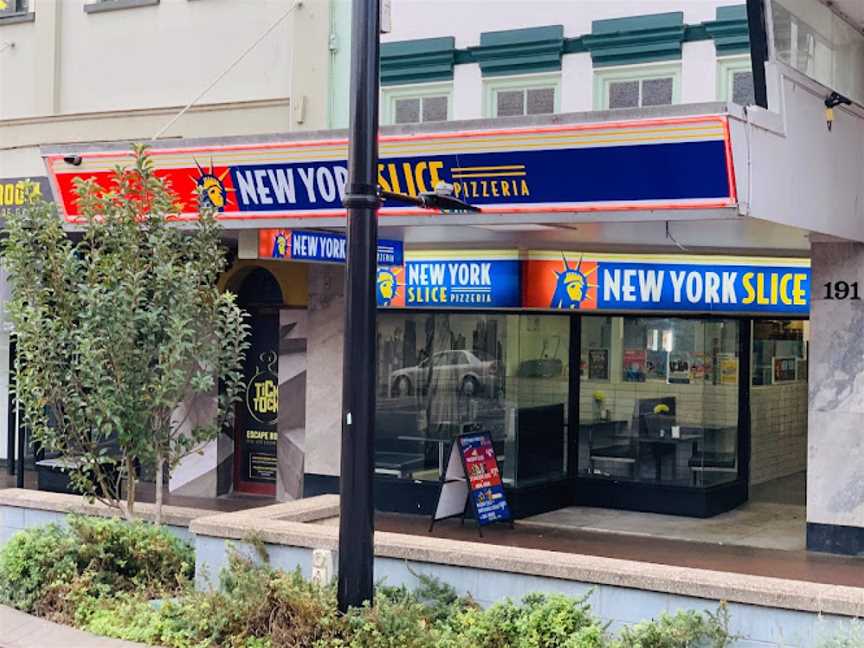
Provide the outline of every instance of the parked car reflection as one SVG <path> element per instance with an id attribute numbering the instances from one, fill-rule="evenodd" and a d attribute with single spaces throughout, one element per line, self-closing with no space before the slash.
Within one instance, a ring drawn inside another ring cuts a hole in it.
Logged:
<path id="1" fill-rule="evenodd" d="M 464 350 L 451 350 L 436 353 L 422 360 L 416 365 L 392 372 L 390 380 L 392 398 L 396 397 L 427 393 L 431 384 L 436 389 L 458 390 L 463 396 L 474 397 L 482 394 L 495 395 L 499 381 L 499 370 L 497 361 L 489 354 Z"/>

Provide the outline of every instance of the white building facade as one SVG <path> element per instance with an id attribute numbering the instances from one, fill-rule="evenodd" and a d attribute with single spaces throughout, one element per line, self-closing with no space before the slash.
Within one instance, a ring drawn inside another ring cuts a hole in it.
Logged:
<path id="1" fill-rule="evenodd" d="M 455 436 L 468 429 L 490 432 L 512 509 L 520 517 L 574 504 L 708 517 L 747 503 L 752 489 L 767 483 L 792 484 L 808 514 L 808 547 L 853 554 L 864 550 L 864 445 L 856 429 L 862 410 L 861 244 L 864 240 L 864 19 L 854 2 L 819 3 L 815 0 L 534 2 L 392 0 L 392 30 L 381 38 L 381 187 L 414 195 L 445 182 L 481 213 L 429 214 L 391 201 L 381 207 L 376 468 L 377 503 L 381 509 L 428 513 L 434 508 L 446 454 Z M 214 87 L 213 104 L 201 101 L 164 133 L 180 139 L 153 143 L 157 169 L 186 178 L 202 158 L 234 192 L 222 211 L 238 258 L 223 285 L 238 292 L 260 326 L 248 379 L 279 382 L 279 414 L 262 422 L 252 410 L 231 438 L 221 439 L 171 485 L 177 493 L 214 494 L 233 489 L 291 497 L 338 490 L 343 299 L 340 258 L 346 150 L 343 131 L 293 132 L 347 125 L 348 4 L 338 1 L 318 15 L 315 3 L 285 3 L 265 2 L 233 19 L 234 3 L 107 0 L 94 9 L 48 2 L 45 44 L 59 49 L 48 94 L 41 82 L 18 105 L 0 88 L 0 169 L 11 178 L 46 170 L 65 217 L 74 225 L 75 208 L 67 190 L 72 177 L 104 174 L 110 162 L 122 162 L 130 140 L 151 137 L 263 33 L 261 43 Z M 82 34 L 94 53 L 110 50 L 123 15 L 142 24 L 123 40 L 157 34 L 159 66 L 139 62 L 172 100 L 143 106 L 139 86 L 108 65 L 105 74 L 129 101 L 126 113 L 104 83 L 74 100 L 74 69 L 64 49 Z M 185 55 L 207 68 L 213 54 L 171 34 L 200 32 L 213 12 L 212 31 L 254 22 L 235 48 L 184 97 Z M 40 27 L 39 3 L 32 25 L 25 10 L 0 22 L 0 79 L 28 79 L 17 34 Z M 36 152 L 46 165 L 3 167 Z M 66 121 L 63 109 L 97 111 Z M 118 20 L 114 29 L 96 30 L 98 20 Z M 80 169 L 64 160 L 80 154 Z"/>

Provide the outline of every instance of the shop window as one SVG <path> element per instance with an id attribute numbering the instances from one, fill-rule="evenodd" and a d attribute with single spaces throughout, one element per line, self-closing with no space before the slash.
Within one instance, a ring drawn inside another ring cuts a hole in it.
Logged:
<path id="1" fill-rule="evenodd" d="M 680 65 L 674 65 L 639 65 L 622 68 L 609 68 L 595 70 L 595 108 L 601 110 L 678 104 L 680 92 Z"/>
<path id="2" fill-rule="evenodd" d="M 729 101 L 739 105 L 753 105 L 755 101 L 755 92 L 751 64 L 749 56 L 719 59 L 718 66 L 718 98 L 722 101 Z"/>
<path id="3" fill-rule="evenodd" d="M 739 324 L 736 320 L 667 318 L 608 317 L 582 317 L 581 354 L 582 358 L 579 403 L 579 475 L 678 486 L 706 486 L 738 479 L 738 454 Z"/>
<path id="4" fill-rule="evenodd" d="M 756 320 L 754 324 L 753 343 L 753 359 L 752 382 L 753 386 L 769 385 L 807 381 L 809 340 L 809 322 L 802 320 Z"/>
<path id="5" fill-rule="evenodd" d="M 562 478 L 566 471 L 566 425 L 568 394 L 569 318 L 565 316 L 534 316 L 487 314 L 381 312 L 378 317 L 378 393 L 376 417 L 376 474 L 401 479 L 437 481 L 445 468 L 453 439 L 462 432 L 478 430 L 491 432 L 505 483 L 515 487 Z"/>
<path id="6" fill-rule="evenodd" d="M 490 117 L 502 117 L 547 114 L 551 114 L 558 111 L 560 75 L 549 76 L 545 74 L 497 79 L 486 79 L 485 84 L 485 99 L 486 105 L 485 114 Z"/>
<path id="7" fill-rule="evenodd" d="M 387 87 L 382 92 L 382 124 L 411 124 L 444 121 L 449 119 L 451 99 L 451 86 L 447 84 L 429 84 L 421 86 L 408 86 L 397 88 Z"/>
<path id="8" fill-rule="evenodd" d="M 21 14 L 26 14 L 28 10 L 28 0 L 6 0 L 4 1 L 0 1 L 0 19 Z"/>
<path id="9" fill-rule="evenodd" d="M 827 3 L 803 3 L 797 0 L 774 0 L 771 4 L 774 49 L 778 60 L 825 86 L 859 102 L 864 101 L 864 34 L 832 10 Z"/>

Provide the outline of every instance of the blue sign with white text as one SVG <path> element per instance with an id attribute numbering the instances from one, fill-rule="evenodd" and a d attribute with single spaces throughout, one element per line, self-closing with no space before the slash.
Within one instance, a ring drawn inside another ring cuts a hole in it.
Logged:
<path id="1" fill-rule="evenodd" d="M 405 307 L 416 307 L 483 308 L 488 307 L 504 308 L 520 306 L 520 262 L 515 259 L 500 260 L 468 259 L 408 259 L 404 269 Z"/>
<path id="2" fill-rule="evenodd" d="M 347 252 L 347 239 L 344 234 L 331 232 L 281 229 L 259 231 L 259 257 L 268 258 L 328 263 L 345 263 Z M 379 266 L 401 266 L 404 260 L 403 245 L 402 241 L 379 239 L 378 244 L 377 257 Z"/>

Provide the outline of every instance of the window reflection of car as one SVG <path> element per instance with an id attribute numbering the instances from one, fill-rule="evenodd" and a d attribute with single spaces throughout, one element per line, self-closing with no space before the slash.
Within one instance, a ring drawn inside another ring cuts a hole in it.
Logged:
<path id="1" fill-rule="evenodd" d="M 440 351 L 429 358 L 422 359 L 416 366 L 406 367 L 391 374 L 391 396 L 396 397 L 424 393 L 428 390 L 430 378 L 432 383 L 436 388 L 454 389 L 467 396 L 475 396 L 483 393 L 494 394 L 498 380 L 498 364 L 492 356 L 481 352 L 472 352 L 465 350 Z"/>

